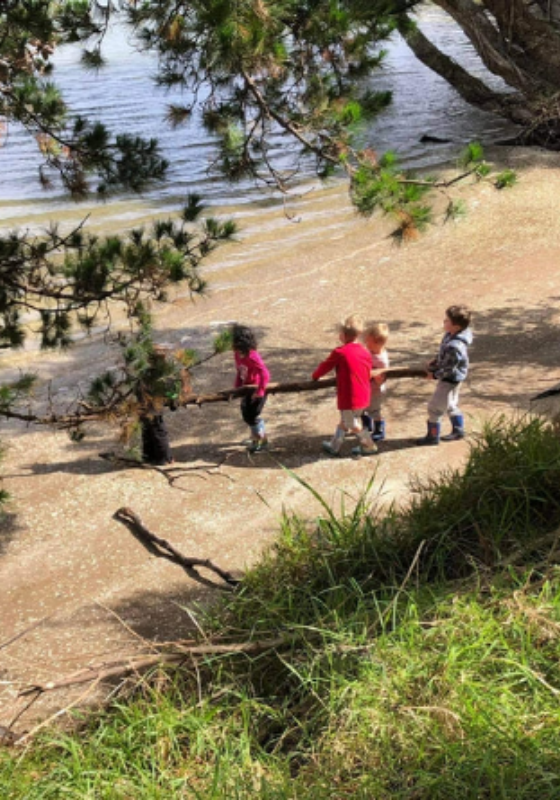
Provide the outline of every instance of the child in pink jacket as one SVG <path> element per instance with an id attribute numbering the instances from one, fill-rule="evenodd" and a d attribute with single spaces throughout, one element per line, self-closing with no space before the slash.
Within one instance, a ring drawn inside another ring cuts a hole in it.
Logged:
<path id="1" fill-rule="evenodd" d="M 265 424 L 261 416 L 266 399 L 265 389 L 270 379 L 270 374 L 262 358 L 257 350 L 257 341 L 254 333 L 249 327 L 237 324 L 232 327 L 232 344 L 236 368 L 235 389 L 247 385 L 254 385 L 255 389 L 252 394 L 244 396 L 241 401 L 241 411 L 243 419 L 250 428 L 251 432 L 251 442 L 248 447 L 249 452 L 257 453 L 267 449 L 268 443 L 265 431 Z"/>

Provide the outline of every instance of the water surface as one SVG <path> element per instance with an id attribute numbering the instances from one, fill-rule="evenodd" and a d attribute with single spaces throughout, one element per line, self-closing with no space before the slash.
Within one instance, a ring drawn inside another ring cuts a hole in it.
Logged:
<path id="1" fill-rule="evenodd" d="M 119 28 L 109 36 L 106 45 L 107 68 L 97 73 L 82 70 L 79 65 L 80 51 L 75 47 L 64 47 L 56 56 L 55 80 L 59 83 L 71 108 L 77 113 L 101 119 L 115 131 L 123 130 L 146 137 L 157 137 L 171 165 L 167 181 L 141 196 L 121 194 L 100 205 L 88 201 L 77 206 L 57 187 L 45 191 L 38 182 L 37 171 L 40 161 L 34 144 L 22 130 L 12 125 L 0 153 L 0 226 L 45 225 L 50 219 L 69 220 L 90 212 L 112 225 L 131 227 L 155 213 L 176 211 L 189 192 L 199 192 L 210 206 L 228 207 L 238 215 L 247 205 L 264 210 L 280 202 L 279 195 L 248 181 L 232 184 L 222 181 L 213 168 L 216 153 L 212 136 L 205 131 L 196 116 L 185 126 L 173 130 L 164 120 L 167 103 L 182 101 L 177 91 L 170 93 L 153 85 L 156 63 L 153 56 L 139 53 L 131 47 L 123 30 Z M 363 142 L 380 153 L 390 149 L 396 151 L 406 166 L 427 167 L 454 158 L 466 143 L 475 139 L 490 143 L 513 134 L 512 125 L 466 104 L 448 84 L 418 62 L 400 36 L 396 34 L 391 41 L 386 66 L 371 77 L 372 89 L 393 90 L 394 102 L 362 134 Z M 475 74 L 485 76 L 484 67 L 460 30 L 440 9 L 427 6 L 419 16 L 422 28 L 436 44 Z M 422 144 L 420 140 L 424 133 L 450 140 L 447 144 Z M 279 151 L 294 144 L 278 141 Z M 498 86 L 500 82 L 492 77 L 493 85 Z"/>

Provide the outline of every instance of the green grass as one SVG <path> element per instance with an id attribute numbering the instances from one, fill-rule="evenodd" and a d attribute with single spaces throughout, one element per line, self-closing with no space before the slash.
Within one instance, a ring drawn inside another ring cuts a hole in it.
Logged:
<path id="1" fill-rule="evenodd" d="M 208 658 L 195 669 L 174 670 L 140 682 L 133 694 L 83 722 L 72 735 L 52 729 L 23 753 L 13 750 L 0 752 L 0 784 L 9 800 L 61 798 L 88 800 L 215 798 L 412 800 L 487 799 L 545 800 L 560 797 L 560 750 L 556 744 L 560 720 L 560 570 L 557 566 L 560 519 L 560 442 L 553 430 L 538 420 L 505 421 L 496 419 L 473 446 L 466 468 L 417 487 L 411 507 L 382 514 L 364 497 L 356 508 L 334 511 L 323 502 L 321 517 L 312 522 L 287 514 L 277 541 L 235 594 L 206 621 L 207 630 L 240 641 L 282 634 L 287 644 L 253 657 L 240 654 Z"/>

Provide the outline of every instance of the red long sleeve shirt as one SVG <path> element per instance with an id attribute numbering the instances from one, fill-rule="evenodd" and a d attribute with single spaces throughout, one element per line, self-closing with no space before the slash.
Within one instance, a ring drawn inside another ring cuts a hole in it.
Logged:
<path id="1" fill-rule="evenodd" d="M 357 342 L 351 342 L 334 349 L 325 361 L 320 364 L 312 374 L 312 379 L 317 380 L 332 370 L 336 369 L 337 389 L 337 404 L 339 410 L 354 410 L 367 408 L 370 401 L 370 374 L 372 367 L 372 357 L 367 349 Z"/>

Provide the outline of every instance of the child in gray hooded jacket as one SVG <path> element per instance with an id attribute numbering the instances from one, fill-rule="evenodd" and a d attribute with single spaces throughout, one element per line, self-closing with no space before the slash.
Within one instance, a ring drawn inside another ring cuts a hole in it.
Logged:
<path id="1" fill-rule="evenodd" d="M 462 382 L 466 379 L 469 365 L 468 346 L 472 343 L 473 337 L 470 327 L 472 314 L 469 308 L 462 305 L 453 305 L 446 309 L 443 325 L 445 333 L 442 339 L 438 354 L 428 365 L 428 377 L 437 380 L 436 388 L 428 404 L 428 426 L 427 435 L 416 442 L 420 445 L 437 445 L 441 441 L 452 441 L 464 438 L 464 418 L 458 404 L 459 393 Z M 442 419 L 447 412 L 453 427 L 448 435 L 440 436 Z"/>

